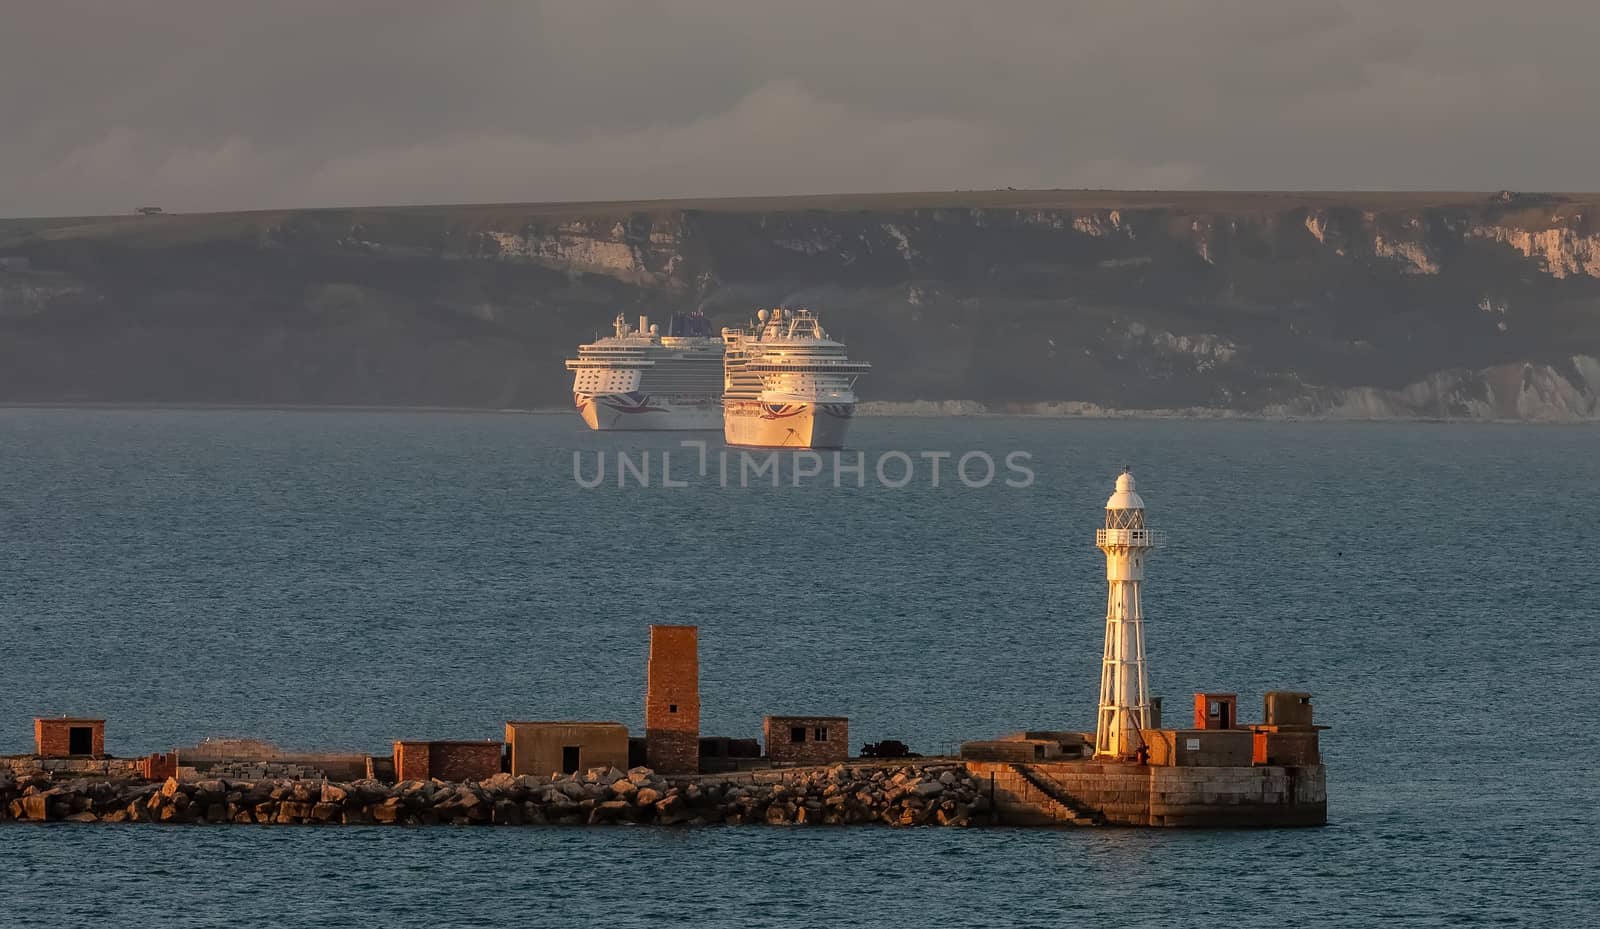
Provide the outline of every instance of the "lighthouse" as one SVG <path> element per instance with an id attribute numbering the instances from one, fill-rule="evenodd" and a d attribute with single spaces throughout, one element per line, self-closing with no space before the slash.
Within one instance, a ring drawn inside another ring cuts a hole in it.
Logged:
<path id="1" fill-rule="evenodd" d="M 1144 632 L 1141 597 L 1144 562 L 1152 551 L 1164 542 L 1164 533 L 1146 526 L 1143 500 L 1136 492 L 1131 470 L 1126 468 L 1116 481 L 1115 491 L 1106 503 L 1104 527 L 1096 531 L 1096 545 L 1105 553 L 1108 594 L 1104 648 L 1095 751 L 1096 759 L 1112 760 L 1134 758 L 1145 744 L 1140 730 L 1151 728 L 1151 708 L 1146 676 Z"/>

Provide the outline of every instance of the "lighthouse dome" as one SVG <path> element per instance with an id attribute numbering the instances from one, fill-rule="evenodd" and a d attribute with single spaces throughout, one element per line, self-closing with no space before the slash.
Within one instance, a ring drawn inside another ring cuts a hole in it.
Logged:
<path id="1" fill-rule="evenodd" d="M 1107 510 L 1130 510 L 1137 509 L 1141 510 L 1145 507 L 1142 499 L 1135 491 L 1135 481 L 1130 471 L 1124 471 L 1117 479 L 1114 492 L 1108 500 L 1106 506 Z"/>

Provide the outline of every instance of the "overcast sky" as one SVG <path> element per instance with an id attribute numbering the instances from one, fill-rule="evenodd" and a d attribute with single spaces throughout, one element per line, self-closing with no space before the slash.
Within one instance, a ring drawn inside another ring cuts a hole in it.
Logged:
<path id="1" fill-rule="evenodd" d="M 118 212 L 149 203 L 180 211 L 330 205 L 549 200 L 1010 187 L 1597 190 L 1600 184 L 1600 3 L 1551 1 L 1405 0 L 1376 3 L 1159 1 L 946 3 L 939 0 L 615 3 L 605 2 L 296 2 L 19 0 L 6 6 L 0 39 L 0 216 Z"/>

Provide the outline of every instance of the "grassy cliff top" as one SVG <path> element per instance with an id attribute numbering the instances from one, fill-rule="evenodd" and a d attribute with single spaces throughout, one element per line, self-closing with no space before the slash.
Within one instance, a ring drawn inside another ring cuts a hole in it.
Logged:
<path id="1" fill-rule="evenodd" d="M 770 213 L 883 211 L 888 212 L 939 209 L 1060 210 L 1155 210 L 1214 215 L 1243 215 L 1277 213 L 1298 209 L 1348 209 L 1383 213 L 1443 209 L 1495 211 L 1505 222 L 1540 225 L 1548 221 L 1551 207 L 1566 215 L 1600 205 L 1600 193 L 1520 193 L 1508 202 L 1497 192 L 1412 191 L 1198 191 L 1018 190 L 996 190 L 821 194 L 817 195 L 440 205 L 338 207 L 227 212 L 0 219 L 0 246 L 29 237 L 52 239 L 139 237 L 155 244 L 255 233 L 301 214 L 345 214 L 353 223 L 368 217 L 414 216 L 483 228 L 510 228 L 540 218 L 602 218 L 635 214 L 666 214 L 688 211 L 732 213 L 766 212 Z"/>

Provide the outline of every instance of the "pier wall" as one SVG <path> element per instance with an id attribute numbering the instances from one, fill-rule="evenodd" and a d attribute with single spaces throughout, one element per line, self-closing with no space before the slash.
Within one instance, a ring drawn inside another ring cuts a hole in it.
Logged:
<path id="1" fill-rule="evenodd" d="M 919 759 L 666 778 L 648 769 L 601 769 L 550 778 L 501 773 L 482 781 L 409 780 L 395 785 L 368 780 L 340 783 L 320 779 L 245 781 L 217 778 L 156 782 L 70 773 L 13 775 L 0 769 L 0 821 L 303 823 L 594 824 L 616 822 L 679 824 L 983 825 L 1052 826 L 1105 825 L 1257 828 L 1320 825 L 1327 820 L 1322 766 L 1164 767 L 1082 762 L 1033 764 Z"/>
<path id="2" fill-rule="evenodd" d="M 1086 762 L 1023 764 L 968 761 L 967 770 L 982 783 L 993 785 L 993 801 L 1000 823 L 1014 825 L 1068 824 L 1088 816 L 1110 825 L 1185 827 L 1260 827 L 1325 825 L 1326 821 L 1325 769 L 1321 764 L 1292 767 L 1263 765 L 1257 766 L 1176 767 Z"/>
<path id="3" fill-rule="evenodd" d="M 143 759 L 99 758 L 72 757 L 68 758 L 51 758 L 36 756 L 0 756 L 0 772 L 20 776 L 42 773 L 63 777 L 78 776 L 125 778 L 143 777 Z"/>

